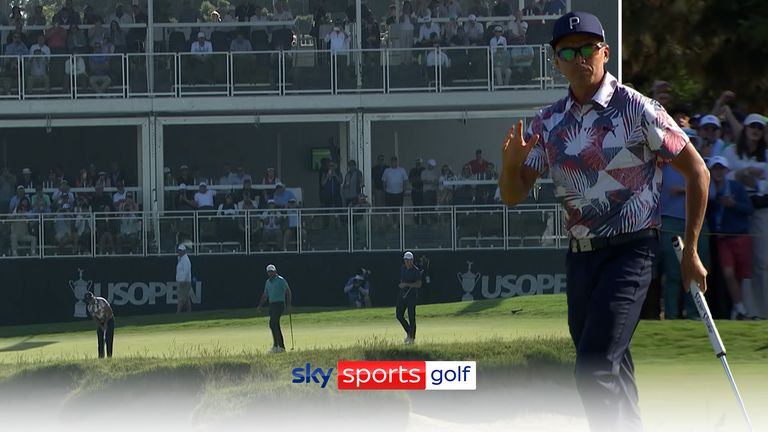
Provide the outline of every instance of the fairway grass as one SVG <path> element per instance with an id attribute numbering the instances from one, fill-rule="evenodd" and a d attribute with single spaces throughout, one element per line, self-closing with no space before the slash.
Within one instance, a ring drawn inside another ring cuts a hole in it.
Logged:
<path id="1" fill-rule="evenodd" d="M 574 352 L 567 330 L 565 296 L 545 296 L 418 306 L 418 344 L 402 346 L 403 331 L 395 319 L 393 307 L 358 310 L 298 309 L 292 315 L 295 350 L 290 351 L 292 344 L 288 316 L 283 317 L 282 326 L 289 352 L 279 355 L 266 354 L 272 341 L 265 316 L 256 316 L 253 310 L 198 312 L 187 315 L 162 315 L 116 318 L 115 358 L 97 361 L 93 324 L 78 322 L 0 328 L 0 398 L 21 390 L 46 389 L 70 407 L 89 405 L 104 395 L 120 393 L 127 401 L 160 391 L 194 397 L 193 417 L 201 424 L 241 415 L 276 398 L 317 398 L 349 405 L 349 395 L 334 389 L 291 385 L 291 369 L 308 363 L 329 369 L 339 360 L 419 359 L 424 360 L 476 360 L 478 364 L 478 398 L 502 392 L 491 400 L 508 398 L 533 405 L 538 399 L 519 389 L 552 389 L 568 400 L 576 400 L 572 376 Z M 679 413 L 682 408 L 717 426 L 707 430 L 729 430 L 740 421 L 728 383 L 709 344 L 703 323 L 692 321 L 644 321 L 639 325 L 632 347 L 640 389 L 641 406 L 653 430 L 680 430 Z M 768 404 L 768 322 L 718 322 L 732 368 L 756 424 L 768 426 L 763 410 Z M 429 416 L 430 410 L 419 405 L 419 396 L 388 392 L 379 403 L 391 404 L 401 410 Z M 559 412 L 564 418 L 579 418 L 579 413 Z M 567 429 L 576 430 L 585 423 L 581 422 Z"/>

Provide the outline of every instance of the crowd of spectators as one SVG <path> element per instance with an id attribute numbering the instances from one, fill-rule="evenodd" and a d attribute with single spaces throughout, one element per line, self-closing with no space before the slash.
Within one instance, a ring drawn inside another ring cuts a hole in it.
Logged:
<path id="1" fill-rule="evenodd" d="M 765 132 L 766 117 L 758 113 L 739 112 L 734 108 L 735 94 L 726 90 L 715 102 L 711 111 L 700 114 L 691 114 L 686 108 L 675 106 L 670 86 L 667 82 L 659 81 L 654 84 L 654 98 L 666 106 L 679 126 L 683 129 L 706 162 L 711 172 L 711 184 L 703 239 L 698 246 L 700 256 L 722 278 L 730 305 L 730 319 L 768 318 L 768 136 Z M 662 289 L 665 319 L 684 317 L 697 318 L 698 314 L 689 297 L 682 295 L 678 264 L 668 249 L 660 261 L 663 276 Z M 681 232 L 684 225 L 685 212 L 683 180 L 671 167 L 665 167 L 661 201 L 662 234 L 668 236 Z"/>

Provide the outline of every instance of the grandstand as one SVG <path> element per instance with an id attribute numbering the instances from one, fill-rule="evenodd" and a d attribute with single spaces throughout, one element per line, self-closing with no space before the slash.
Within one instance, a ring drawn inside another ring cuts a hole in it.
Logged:
<path id="1" fill-rule="evenodd" d="M 310 2 L 274 3 L 263 10 L 243 2 L 202 17 L 197 2 L 170 2 L 159 7 L 139 2 L 121 11 L 113 1 L 86 9 L 70 1 L 40 10 L 31 2 L 19 11 L 8 6 L 0 30 L 3 39 L 0 137 L 4 167 L 0 180 L 0 264 L 58 258 L 77 260 L 66 266 L 66 279 L 73 279 L 79 266 L 113 266 L 102 261 L 120 257 L 150 260 L 173 254 L 177 243 L 187 243 L 194 256 L 313 256 L 333 252 L 336 260 L 410 249 L 416 252 L 460 254 L 469 251 L 560 250 L 563 246 L 562 217 L 546 178 L 530 201 L 510 210 L 495 199 L 499 144 L 510 124 L 563 96 L 564 82 L 552 66 L 548 35 L 555 19 L 570 8 L 596 9 L 610 31 L 608 38 L 618 59 L 617 5 L 596 7 L 595 1 L 514 1 L 494 4 L 449 2 L 418 6 L 372 2 L 360 8 L 330 2 L 323 7 Z M 398 157 L 403 168 L 411 172 L 418 158 L 422 169 L 435 160 L 436 199 L 425 202 L 407 181 L 401 206 L 386 206 L 376 188 L 380 175 L 375 166 L 379 155 Z M 324 182 L 321 167 L 334 162 L 342 184 L 349 159 L 357 162 L 364 186 L 355 188 L 353 199 Z M 297 201 L 269 204 L 280 181 Z M 502 27 L 509 45 L 491 48 L 488 41 L 497 25 Z M 476 150 L 482 150 L 482 169 L 468 170 Z M 440 29 L 423 38 L 423 28 Z"/>

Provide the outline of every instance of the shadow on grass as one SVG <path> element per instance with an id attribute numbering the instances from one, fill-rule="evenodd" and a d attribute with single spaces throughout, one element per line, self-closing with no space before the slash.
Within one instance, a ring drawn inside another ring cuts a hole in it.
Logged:
<path id="1" fill-rule="evenodd" d="M 504 299 L 494 299 L 492 300 L 479 300 L 468 302 L 464 308 L 454 314 L 455 316 L 459 316 L 473 314 L 477 314 L 487 310 L 492 309 L 498 306 Z"/>
<path id="2" fill-rule="evenodd" d="M 23 341 L 18 342 L 12 345 L 6 347 L 0 348 L 0 352 L 10 352 L 23 351 L 31 349 L 38 348 L 58 343 L 54 341 L 28 341 L 32 338 L 28 338 Z"/>

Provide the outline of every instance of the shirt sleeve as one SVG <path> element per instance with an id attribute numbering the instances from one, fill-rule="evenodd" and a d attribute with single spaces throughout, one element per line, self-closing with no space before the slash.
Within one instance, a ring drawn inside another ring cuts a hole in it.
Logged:
<path id="1" fill-rule="evenodd" d="M 655 153 L 658 158 L 665 162 L 675 159 L 682 150 L 690 141 L 687 136 L 666 111 L 660 103 L 652 99 L 646 99 L 641 124 L 643 135 L 650 150 Z"/>
<path id="2" fill-rule="evenodd" d="M 540 111 L 532 121 L 524 135 L 524 139 L 526 142 L 535 134 L 539 134 L 540 138 L 539 139 L 529 154 L 524 164 L 524 165 L 536 170 L 539 174 L 543 174 L 548 168 L 548 163 L 544 143 L 542 114 Z"/>

